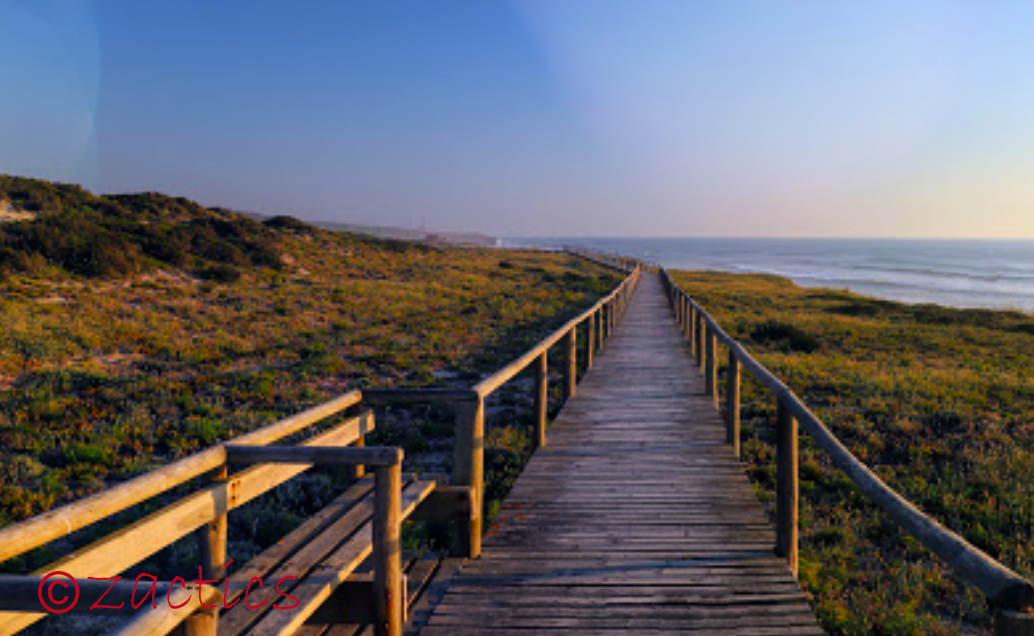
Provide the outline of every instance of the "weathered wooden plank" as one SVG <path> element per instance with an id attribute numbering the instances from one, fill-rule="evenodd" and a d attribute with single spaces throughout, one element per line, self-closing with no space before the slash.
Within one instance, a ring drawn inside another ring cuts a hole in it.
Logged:
<path id="1" fill-rule="evenodd" d="M 368 518 L 346 541 L 317 563 L 305 577 L 292 586 L 283 585 L 279 589 L 300 600 L 298 606 L 290 609 L 281 609 L 269 612 L 246 633 L 252 636 L 273 636 L 292 633 L 303 625 L 306 621 L 334 591 L 373 551 L 373 520 Z M 403 490 L 398 518 L 406 519 L 434 488 L 434 482 L 415 482 Z M 274 603 L 292 606 L 293 601 L 284 601 L 285 595 L 274 590 L 269 595 L 269 608 Z M 220 634 L 224 634 L 221 623 Z"/>
<path id="2" fill-rule="evenodd" d="M 463 560 L 454 558 L 446 558 L 439 566 L 434 573 L 433 578 L 429 579 L 425 587 L 414 601 L 412 600 L 408 620 L 407 633 L 415 633 L 425 626 L 435 608 L 441 601 L 449 585 L 462 566 Z"/>
<path id="3" fill-rule="evenodd" d="M 486 535 L 480 560 L 468 562 L 449 587 L 421 633 L 463 635 L 554 633 L 572 634 L 671 633 L 730 634 L 822 634 L 806 600 L 785 562 L 774 555 L 775 532 L 735 456 L 729 452 L 727 423 L 716 410 L 655 280 L 646 278 L 618 326 L 605 317 L 598 324 L 609 340 L 550 429 L 549 446 L 536 451 Z M 710 344 L 713 376 L 716 365 L 713 340 L 693 329 L 704 362 Z M 685 323 L 698 317 L 686 312 Z"/>
<path id="4" fill-rule="evenodd" d="M 402 449 L 395 447 L 335 447 L 267 445 L 262 446 L 226 444 L 227 462 L 241 464 L 281 463 L 287 464 L 346 465 L 367 465 L 376 467 L 401 464 L 402 458 Z"/>
<path id="5" fill-rule="evenodd" d="M 374 632 L 371 622 L 371 613 L 365 605 L 373 606 L 373 578 L 371 574 L 355 574 L 335 591 L 333 595 L 307 621 L 296 633 L 299 636 L 373 636 Z M 413 606 L 427 590 L 434 577 L 441 569 L 442 562 L 438 558 L 428 557 L 412 558 L 404 555 L 403 560 L 407 563 L 404 569 L 406 594 L 406 605 Z M 354 619 L 353 615 L 363 617 Z"/>

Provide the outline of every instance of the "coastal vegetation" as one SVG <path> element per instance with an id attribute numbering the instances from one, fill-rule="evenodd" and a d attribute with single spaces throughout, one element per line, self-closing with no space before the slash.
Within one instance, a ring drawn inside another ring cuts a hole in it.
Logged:
<path id="1" fill-rule="evenodd" d="M 0 200 L 34 218 L 0 224 L 0 313 L 5 323 L 0 335 L 0 526 L 11 524 L 355 388 L 469 386 L 609 291 L 619 279 L 615 273 L 575 257 L 557 253 L 443 247 L 325 231 L 286 216 L 258 222 L 226 210 L 205 208 L 188 200 L 156 194 L 97 197 L 77 187 L 0 176 Z M 241 513 L 230 535 L 238 562 L 276 539 L 329 497 L 327 479 L 316 474 L 271 495 L 274 501 Z M 441 463 L 451 461 L 451 424 L 431 412 L 415 417 L 386 417 L 373 443 L 401 443 L 407 450 L 407 469 L 420 469 L 423 457 Z M 499 492 L 531 448 L 519 418 L 490 421 L 488 459 L 490 484 Z M 46 550 L 3 565 L 10 571 L 24 571 L 55 556 Z"/>
<path id="2" fill-rule="evenodd" d="M 998 560 L 1029 578 L 1034 576 L 1034 400 L 1034 317 L 1020 312 L 949 308 L 926 304 L 913 305 L 874 299 L 839 290 L 800 287 L 781 277 L 710 272 L 673 272 L 673 278 L 733 336 L 802 398 L 856 456 L 905 497 Z M 987 634 L 990 617 L 982 594 L 959 580 L 944 564 L 869 503 L 802 432 L 801 447 L 801 533 L 800 580 L 813 599 L 824 628 L 833 635 L 887 634 L 906 635 Z M 761 501 L 775 501 L 774 399 L 751 380 L 743 380 L 743 458 Z"/>

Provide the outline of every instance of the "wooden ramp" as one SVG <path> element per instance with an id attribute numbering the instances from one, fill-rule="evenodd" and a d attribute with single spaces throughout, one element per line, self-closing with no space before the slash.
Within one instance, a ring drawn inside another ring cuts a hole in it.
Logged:
<path id="1" fill-rule="evenodd" d="M 787 565 L 773 555 L 773 531 L 741 467 L 724 440 L 724 428 L 674 322 L 657 277 L 645 275 L 627 315 L 549 432 L 549 446 L 538 451 L 526 467 L 485 539 L 482 558 L 467 563 L 448 588 L 420 632 L 426 636 L 505 635 L 568 632 L 580 634 L 664 634 L 680 632 L 722 635 L 810 635 L 823 633 Z"/>

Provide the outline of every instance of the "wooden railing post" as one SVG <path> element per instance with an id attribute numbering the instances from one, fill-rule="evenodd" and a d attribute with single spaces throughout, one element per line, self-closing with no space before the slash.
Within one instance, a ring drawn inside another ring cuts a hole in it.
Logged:
<path id="1" fill-rule="evenodd" d="M 599 331 L 600 327 L 598 323 L 598 316 L 599 310 L 598 308 L 590 315 L 590 321 L 592 325 L 593 336 L 592 345 L 593 350 L 598 354 L 600 347 L 599 345 L 601 338 Z"/>
<path id="2" fill-rule="evenodd" d="M 566 357 L 564 369 L 564 383 L 565 399 L 575 396 L 577 384 L 577 327 L 572 327 L 565 338 L 566 346 Z"/>
<path id="3" fill-rule="evenodd" d="M 740 413 L 741 365 L 739 360 L 736 356 L 734 349 L 729 347 L 726 383 L 726 396 L 725 413 L 727 429 L 727 442 L 731 445 L 735 457 L 740 458 Z"/>
<path id="4" fill-rule="evenodd" d="M 200 555 L 201 577 L 206 580 L 220 581 L 226 577 L 227 535 L 227 514 L 224 513 L 198 528 L 196 534 Z M 201 609 L 189 617 L 184 625 L 185 636 L 217 636 L 219 609 Z M 211 482 L 226 482 L 228 477 L 227 466 L 225 464 L 212 473 Z"/>
<path id="5" fill-rule="evenodd" d="M 717 353 L 716 349 L 717 343 L 716 337 L 713 329 L 708 329 L 705 338 L 705 391 L 707 395 L 712 396 L 714 402 L 717 407 L 718 404 L 717 375 Z"/>
<path id="6" fill-rule="evenodd" d="M 698 338 L 697 337 L 697 311 L 695 307 L 690 306 L 690 313 L 687 322 L 688 338 L 690 342 L 690 349 L 691 353 L 694 357 L 699 355 L 697 347 Z"/>
<path id="7" fill-rule="evenodd" d="M 796 577 L 798 566 L 798 512 L 799 496 L 798 473 L 798 426 L 796 420 L 780 399 L 778 403 L 777 432 L 777 449 L 776 528 L 777 532 L 776 547 L 776 555 L 786 559 L 791 570 Z"/>
<path id="8" fill-rule="evenodd" d="M 690 335 L 692 328 L 691 326 L 693 313 L 688 297 L 683 294 L 682 298 L 684 310 L 684 317 L 682 331 L 683 338 L 688 339 Z"/>
<path id="9" fill-rule="evenodd" d="M 548 410 L 548 351 L 543 351 L 538 357 L 536 367 L 536 389 L 534 405 L 535 413 L 535 435 L 534 439 L 536 448 L 546 447 L 546 430 Z"/>
<path id="10" fill-rule="evenodd" d="M 374 627 L 376 636 L 401 636 L 404 623 L 404 608 L 401 563 L 400 527 L 401 519 L 401 449 L 398 449 L 399 457 L 397 463 L 375 467 L 375 491 L 373 525 L 373 548 L 374 590 L 376 602 L 376 621 Z"/>
<path id="11" fill-rule="evenodd" d="M 482 534 L 484 462 L 484 398 L 478 397 L 472 400 L 466 400 L 455 403 L 456 415 L 455 451 L 453 479 L 454 485 L 471 487 L 471 515 L 465 524 L 458 528 L 458 549 L 461 556 L 475 558 L 480 555 Z"/>
<path id="12" fill-rule="evenodd" d="M 705 359 L 704 343 L 706 332 L 706 323 L 703 318 L 702 312 L 696 311 L 696 353 L 699 369 L 702 373 L 704 371 Z"/>
<path id="13" fill-rule="evenodd" d="M 603 317 L 604 309 L 602 305 L 594 314 L 597 325 L 597 341 L 598 339 L 597 351 L 601 350 L 606 336 L 605 331 L 605 327 Z"/>
<path id="14" fill-rule="evenodd" d="M 345 476 L 350 483 L 359 480 L 366 474 L 365 467 L 360 464 L 347 466 L 344 470 Z M 362 431 L 364 427 L 372 428 L 374 413 L 371 409 L 360 414 L 361 422 L 360 430 Z M 365 447 L 365 435 L 361 433 L 353 444 L 354 447 L 360 448 Z"/>
<path id="15" fill-rule="evenodd" d="M 1026 612 L 1001 608 L 995 608 L 993 621 L 994 623 L 994 636 L 1034 636 L 1034 615 Z"/>
<path id="16" fill-rule="evenodd" d="M 357 464 L 346 467 L 345 473 L 349 481 L 353 482 L 358 480 L 365 476 L 365 468 L 362 464 Z M 354 443 L 353 446 L 360 448 L 365 447 L 365 436 L 361 435 Z"/>
<path id="17" fill-rule="evenodd" d="M 594 314 L 590 314 L 588 318 L 585 320 L 586 328 L 586 371 L 592 368 L 594 357 L 594 346 L 596 339 L 594 325 Z"/>

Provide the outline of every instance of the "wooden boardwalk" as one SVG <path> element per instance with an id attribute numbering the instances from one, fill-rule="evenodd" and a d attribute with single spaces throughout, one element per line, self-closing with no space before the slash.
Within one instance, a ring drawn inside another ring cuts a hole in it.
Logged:
<path id="1" fill-rule="evenodd" d="M 823 633 L 787 565 L 773 555 L 773 531 L 741 467 L 724 440 L 724 428 L 676 326 L 656 276 L 645 275 L 627 315 L 549 431 L 549 445 L 535 453 L 486 536 L 482 558 L 467 563 L 450 584 L 420 632 L 425 636 L 507 635 L 540 633 L 615 634 L 665 634 L 810 635 Z"/>

